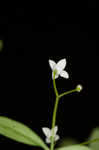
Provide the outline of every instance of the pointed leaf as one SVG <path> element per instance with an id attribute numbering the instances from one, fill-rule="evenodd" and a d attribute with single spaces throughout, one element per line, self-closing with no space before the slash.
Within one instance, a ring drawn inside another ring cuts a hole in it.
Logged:
<path id="1" fill-rule="evenodd" d="M 57 150 L 94 150 L 92 149 L 91 149 L 85 146 L 75 145 L 71 146 L 70 146 L 59 148 L 55 149 Z"/>
<path id="2" fill-rule="evenodd" d="M 48 150 L 47 146 L 46 146 L 39 136 L 33 131 L 25 125 L 16 121 L 13 120 L 6 117 L 0 116 L 0 134 L 7 137 L 19 142 L 23 142 L 22 143 L 34 146 L 39 146 L 47 150 Z"/>

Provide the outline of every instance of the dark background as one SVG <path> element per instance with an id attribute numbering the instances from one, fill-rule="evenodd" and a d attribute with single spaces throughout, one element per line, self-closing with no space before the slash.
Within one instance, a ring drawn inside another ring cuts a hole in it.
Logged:
<path id="1" fill-rule="evenodd" d="M 60 127 L 58 132 L 61 138 L 66 137 L 72 137 L 76 139 L 81 142 L 87 139 L 91 132 L 94 127 L 99 126 L 98 111 L 98 60 L 97 62 L 98 55 L 96 51 L 96 6 L 95 2 L 87 1 L 80 2 L 76 1 L 75 3 L 67 2 L 58 6 L 53 4 L 44 4 L 43 7 L 39 4 L 39 6 L 29 4 L 25 4 L 20 5 L 16 4 L 9 4 L 10 7 L 3 5 L 0 10 L 0 39 L 3 40 L 4 46 L 3 50 L 0 53 L 0 115 L 6 116 L 16 120 L 22 122 L 30 127 L 44 139 L 45 137 L 42 132 L 41 128 L 45 126 L 47 127 L 51 127 L 51 120 L 55 97 L 52 85 L 51 72 L 48 62 L 49 59 L 56 61 L 56 62 L 63 58 L 67 58 L 67 64 L 66 69 L 70 76 L 69 80 L 61 78 L 57 78 L 57 86 L 60 93 L 71 89 L 75 88 L 77 84 L 82 84 L 83 88 L 83 92 L 69 95 L 61 99 L 57 115 L 57 120 L 56 124 Z M 8 139 L 0 135 L 0 148 L 19 149 L 34 149 L 28 146 Z"/>

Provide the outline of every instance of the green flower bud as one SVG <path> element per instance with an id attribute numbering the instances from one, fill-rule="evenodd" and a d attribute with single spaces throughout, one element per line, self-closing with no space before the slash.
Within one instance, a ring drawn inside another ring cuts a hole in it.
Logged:
<path id="1" fill-rule="evenodd" d="M 83 89 L 82 85 L 77 85 L 76 90 L 78 91 L 76 92 L 81 92 L 82 88 Z"/>

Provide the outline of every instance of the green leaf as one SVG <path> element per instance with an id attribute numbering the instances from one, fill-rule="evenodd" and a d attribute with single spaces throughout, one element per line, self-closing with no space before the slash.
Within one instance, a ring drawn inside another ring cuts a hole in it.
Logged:
<path id="1" fill-rule="evenodd" d="M 96 142 L 92 143 L 89 144 L 89 148 L 90 147 L 94 150 L 99 150 L 99 140 L 98 142 L 99 139 L 99 128 L 95 128 L 92 132 L 89 138 L 89 140 L 91 140 L 98 139 Z"/>
<path id="2" fill-rule="evenodd" d="M 85 146 L 75 145 L 71 146 L 70 146 L 59 148 L 55 149 L 57 150 L 94 150 L 92 149 L 91 149 Z"/>
<path id="3" fill-rule="evenodd" d="M 48 148 L 39 136 L 33 131 L 25 125 L 23 124 L 13 120 L 6 117 L 0 116 L 0 134 L 7 137 L 19 142 L 21 142 L 25 144 L 27 144 L 33 146 L 39 146 L 47 150 L 48 150 Z"/>

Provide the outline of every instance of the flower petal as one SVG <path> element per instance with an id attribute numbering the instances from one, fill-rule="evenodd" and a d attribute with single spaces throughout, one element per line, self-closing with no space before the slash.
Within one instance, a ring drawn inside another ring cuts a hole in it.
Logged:
<path id="1" fill-rule="evenodd" d="M 55 126 L 54 131 L 55 136 L 58 130 L 58 126 Z"/>
<path id="2" fill-rule="evenodd" d="M 47 138 L 50 138 L 51 134 L 51 130 L 48 128 L 45 127 L 43 128 L 42 129 L 43 132 Z"/>
<path id="3" fill-rule="evenodd" d="M 59 140 L 60 138 L 57 134 L 55 137 L 55 141 Z"/>
<path id="4" fill-rule="evenodd" d="M 59 75 L 61 71 L 65 68 L 66 64 L 66 59 L 62 59 L 56 64 L 55 69 L 58 71 Z"/>
<path id="5" fill-rule="evenodd" d="M 49 64 L 52 70 L 53 70 L 56 65 L 56 64 L 53 60 L 49 60 Z"/>
<path id="6" fill-rule="evenodd" d="M 51 141 L 50 138 L 46 138 L 45 140 L 47 144 L 48 142 L 48 144 L 52 142 Z"/>
<path id="7" fill-rule="evenodd" d="M 69 77 L 69 75 L 66 71 L 62 70 L 60 74 L 60 76 L 65 78 L 68 79 Z"/>

